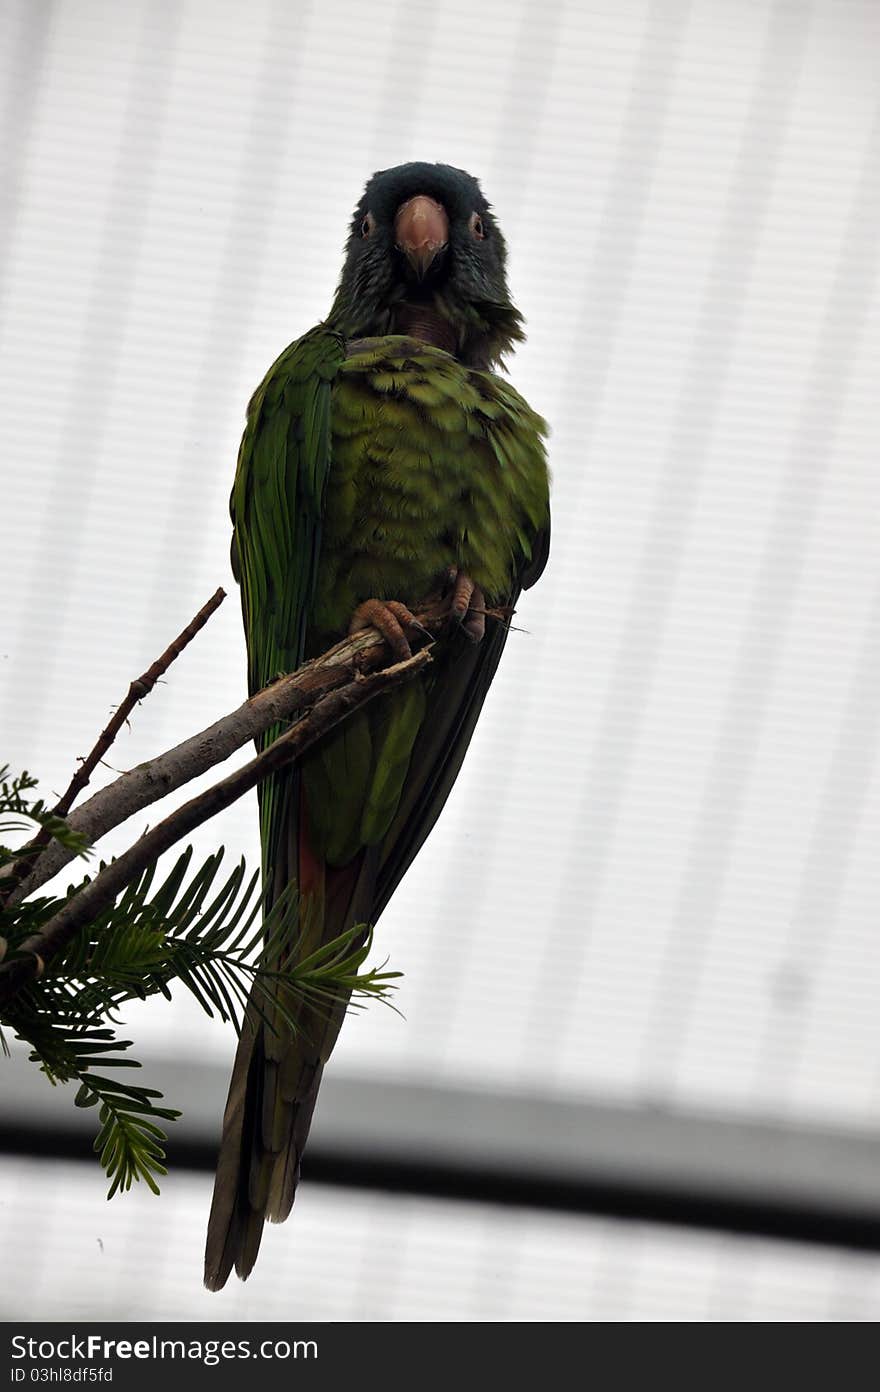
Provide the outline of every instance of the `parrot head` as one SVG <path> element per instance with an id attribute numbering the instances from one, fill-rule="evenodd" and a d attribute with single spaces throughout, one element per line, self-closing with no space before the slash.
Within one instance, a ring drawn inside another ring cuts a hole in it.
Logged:
<path id="1" fill-rule="evenodd" d="M 449 351 L 469 366 L 483 368 L 494 364 L 523 336 L 521 316 L 510 301 L 506 276 L 506 247 L 498 225 L 476 179 L 464 171 L 443 164 L 410 163 L 373 175 L 353 215 L 342 273 L 329 321 L 349 338 L 405 332 Z"/>

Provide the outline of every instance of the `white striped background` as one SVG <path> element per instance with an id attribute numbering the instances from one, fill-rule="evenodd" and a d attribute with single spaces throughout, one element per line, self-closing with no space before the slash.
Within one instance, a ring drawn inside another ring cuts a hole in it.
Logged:
<path id="1" fill-rule="evenodd" d="M 0 650 L 0 756 L 59 792 L 121 694 L 229 573 L 227 502 L 245 402 L 273 356 L 328 309 L 349 213 L 371 171 L 410 158 L 444 159 L 479 175 L 509 238 L 512 288 L 530 329 L 510 375 L 553 426 L 554 548 L 547 576 L 524 600 L 497 684 L 446 814 L 379 926 L 379 952 L 405 973 L 398 1016 L 376 1008 L 347 1024 L 332 1066 L 353 1074 L 409 1076 L 478 1088 L 640 1101 L 877 1129 L 880 1106 L 880 782 L 876 758 L 880 704 L 880 477 L 878 473 L 878 48 L 880 13 L 872 0 L 621 0 L 370 5 L 259 0 L 3 0 L 0 74 L 5 154 L 0 221 L 0 452 L 4 597 Z M 243 696 L 243 645 L 235 594 L 131 721 L 108 762 L 126 768 L 230 710 Z M 231 1055 L 231 1039 L 182 1003 L 131 1015 L 144 1052 Z M 730 1260 L 731 1309 L 778 1318 L 745 1248 L 716 1241 L 712 1261 Z M 258 861 L 254 808 L 248 800 L 198 839 Z M 628 1272 L 643 1244 L 630 1235 L 618 1259 Z M 822 1298 L 803 1318 L 844 1317 Z M 633 1294 L 619 1318 L 652 1318 Z"/>

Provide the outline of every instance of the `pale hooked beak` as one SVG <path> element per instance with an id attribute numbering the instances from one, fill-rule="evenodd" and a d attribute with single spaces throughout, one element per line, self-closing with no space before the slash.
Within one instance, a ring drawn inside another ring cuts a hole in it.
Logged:
<path id="1" fill-rule="evenodd" d="M 395 233 L 396 245 L 405 255 L 419 278 L 423 279 L 430 267 L 448 243 L 449 223 L 446 211 L 440 203 L 425 195 L 416 195 L 400 206 L 395 217 Z"/>

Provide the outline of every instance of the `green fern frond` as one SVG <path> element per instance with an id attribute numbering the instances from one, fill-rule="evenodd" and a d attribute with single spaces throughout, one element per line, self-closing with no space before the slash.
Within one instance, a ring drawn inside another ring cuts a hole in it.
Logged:
<path id="1" fill-rule="evenodd" d="M 99 1106 L 99 1132 L 93 1146 L 111 1182 L 108 1199 L 121 1189 L 128 1190 L 135 1181 L 143 1179 L 154 1193 L 159 1192 L 156 1176 L 165 1175 L 165 1131 L 156 1125 L 156 1120 L 174 1121 L 181 1113 L 156 1104 L 163 1094 L 154 1089 L 128 1084 L 94 1071 L 96 1066 L 103 1070 L 141 1068 L 137 1059 L 122 1056 L 131 1046 L 131 1041 L 117 1038 L 112 1030 L 100 1027 L 71 1031 L 55 1023 L 40 1022 L 28 1041 L 34 1046 L 29 1059 L 37 1063 L 52 1083 L 79 1082 L 74 1102 L 77 1107 Z"/>
<path id="2" fill-rule="evenodd" d="M 169 999 L 175 982 L 185 986 L 206 1013 L 241 1028 L 246 1008 L 255 1012 L 273 1030 L 281 1023 L 296 1032 L 303 1005 L 330 1013 L 344 999 L 352 1010 L 370 998 L 388 1003 L 400 973 L 363 966 L 372 946 L 372 931 L 361 924 L 298 960 L 300 927 L 296 893 L 292 888 L 281 896 L 264 919 L 258 872 L 249 876 L 242 859 L 225 878 L 219 875 L 225 852 L 222 847 L 192 872 L 192 847 L 183 851 L 157 888 L 155 864 L 133 881 L 110 907 L 87 924 L 4 1009 L 2 1022 L 31 1047 L 31 1056 L 52 1084 L 77 1083 L 76 1106 L 99 1108 L 95 1148 L 110 1181 L 108 1198 L 142 1180 L 158 1194 L 157 1178 L 165 1174 L 165 1132 L 156 1122 L 173 1120 L 180 1113 L 157 1104 L 162 1094 L 106 1076 L 107 1071 L 141 1066 L 126 1054 L 132 1042 L 116 1037 L 120 1010 L 129 1002 L 160 994 Z M 91 882 L 88 876 L 63 896 L 34 899 L 0 910 L 0 933 L 11 955 L 26 938 L 39 934 L 57 912 Z M 10 781 L 7 769 L 0 769 L 0 813 L 49 826 L 42 804 L 27 798 L 36 783 L 26 774 Z M 74 836 L 64 823 L 57 829 L 59 838 Z"/>
<path id="3" fill-rule="evenodd" d="M 77 855 L 87 856 L 90 852 L 90 844 L 87 838 L 72 829 L 65 820 L 46 807 L 42 799 L 31 800 L 26 795 L 37 786 L 37 780 L 26 772 L 11 778 L 8 764 L 0 767 L 0 837 L 29 831 L 33 825 L 45 830 L 54 839 Z M 0 843 L 0 866 L 21 858 L 22 852 Z"/>

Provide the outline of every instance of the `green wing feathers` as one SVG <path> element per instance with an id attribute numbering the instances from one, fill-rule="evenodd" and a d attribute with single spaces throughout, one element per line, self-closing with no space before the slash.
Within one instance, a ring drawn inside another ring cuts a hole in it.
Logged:
<path id="1" fill-rule="evenodd" d="M 319 328 L 289 347 L 274 364 L 250 402 L 231 499 L 233 570 L 240 584 L 251 693 L 302 664 L 317 577 L 325 493 L 331 460 L 331 386 L 345 353 L 340 336 Z M 301 1017 L 296 1037 L 277 1009 L 264 1002 L 260 1012 L 249 1008 L 238 1048 L 226 1110 L 206 1248 L 205 1281 L 214 1290 L 225 1283 L 233 1264 L 243 1277 L 255 1261 L 266 1215 L 280 1218 L 289 1211 L 320 1072 L 324 1022 Z M 267 909 L 300 874 L 299 775 L 287 773 L 266 779 L 259 788 L 263 875 Z M 320 894 L 299 897 L 298 922 L 293 930 L 301 951 L 324 936 Z M 265 748 L 281 731 L 277 726 L 264 733 L 258 744 Z"/>
<path id="2" fill-rule="evenodd" d="M 344 346 L 339 334 L 317 329 L 288 348 L 272 367 L 251 400 L 231 498 L 237 576 L 240 582 L 251 692 L 258 690 L 279 673 L 292 670 L 303 661 L 307 621 L 314 592 L 320 550 L 324 497 L 331 460 L 331 385 L 344 359 Z"/>
<path id="3" fill-rule="evenodd" d="M 414 743 L 426 711 L 425 687 L 411 683 L 350 717 L 334 738 L 327 740 L 303 761 L 302 776 L 312 849 L 330 866 L 346 866 L 363 848 L 376 845 L 385 835 L 398 806 Z"/>

